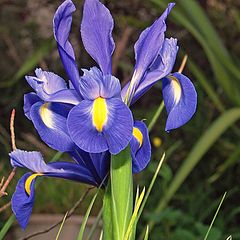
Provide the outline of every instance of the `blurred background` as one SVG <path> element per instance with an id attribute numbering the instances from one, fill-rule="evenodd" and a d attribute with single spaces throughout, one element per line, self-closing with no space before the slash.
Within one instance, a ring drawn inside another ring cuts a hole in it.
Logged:
<path id="1" fill-rule="evenodd" d="M 168 19 L 166 36 L 178 38 L 180 49 L 175 67 L 177 71 L 185 54 L 189 57 L 183 73 L 190 77 L 198 91 L 198 106 L 196 114 L 187 125 L 170 133 L 165 132 L 166 113 L 165 108 L 150 133 L 153 153 L 151 162 L 144 172 L 135 176 L 135 184 L 142 186 L 148 186 L 163 152 L 166 151 L 166 158 L 142 216 L 138 231 L 139 235 L 149 221 L 155 225 L 149 238 L 155 240 L 203 239 L 224 192 L 228 192 L 208 239 L 213 240 L 227 239 L 231 235 L 234 240 L 240 238 L 240 132 L 240 2 L 235 0 L 176 0 L 176 4 Z M 8 154 L 11 149 L 9 130 L 9 121 L 11 110 L 16 108 L 16 117 L 15 128 L 17 145 L 20 149 L 41 151 L 49 162 L 57 153 L 48 148 L 40 139 L 32 124 L 23 114 L 23 94 L 32 91 L 23 77 L 27 74 L 32 74 L 36 66 L 54 72 L 67 79 L 52 34 L 52 18 L 57 7 L 63 1 L 57 0 L 0 0 L 0 145 L 1 149 L 0 164 L 1 176 L 7 176 L 11 170 Z M 115 20 L 114 38 L 117 46 L 113 60 L 113 72 L 125 85 L 132 73 L 134 61 L 133 45 L 142 30 L 153 22 L 163 11 L 169 1 L 163 0 L 130 0 L 126 1 L 109 0 L 103 1 L 110 10 Z M 46 179 L 39 181 L 33 213 L 64 214 L 83 193 L 85 186 L 57 179 Z M 135 118 L 144 119 L 150 123 L 162 100 L 160 81 L 143 97 L 133 107 Z M 82 10 L 82 0 L 75 1 L 78 10 L 74 15 L 71 37 L 79 67 L 89 68 L 95 64 L 84 50 L 80 37 L 79 29 Z M 8 190 L 9 195 L 1 199 L 1 206 L 9 202 L 17 181 L 24 171 L 19 169 Z M 1 212 L 0 222 L 1 228 L 11 214 L 11 208 Z M 84 213 L 91 198 L 91 193 L 76 211 L 76 214 Z M 100 199 L 93 210 L 93 215 L 97 215 L 101 204 Z M 65 159 L 68 157 L 62 154 L 61 158 Z"/>

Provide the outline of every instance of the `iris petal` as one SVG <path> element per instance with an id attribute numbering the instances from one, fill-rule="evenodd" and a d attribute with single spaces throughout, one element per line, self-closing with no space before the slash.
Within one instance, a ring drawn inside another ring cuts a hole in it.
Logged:
<path id="1" fill-rule="evenodd" d="M 19 181 L 16 187 L 16 189 L 12 197 L 12 208 L 14 215 L 15 213 L 16 218 L 20 225 L 22 229 L 25 229 L 29 221 L 30 215 L 31 215 L 35 197 L 34 188 L 35 180 L 37 179 L 33 179 L 33 180 L 30 187 L 30 195 L 26 192 L 25 187 L 25 183 L 28 178 L 33 174 L 30 173 L 26 173 Z"/>
<path id="2" fill-rule="evenodd" d="M 83 100 L 80 104 L 73 108 L 69 114 L 67 123 L 70 135 L 74 142 L 83 150 L 87 152 L 96 153 L 105 152 L 103 151 L 109 150 L 112 154 L 116 154 L 125 148 L 128 144 L 131 138 L 132 133 L 133 121 L 131 112 L 127 106 L 119 99 L 114 98 L 110 99 L 104 100 L 106 104 L 107 108 L 107 113 L 106 118 L 104 122 L 97 122 L 103 125 L 101 129 L 94 125 L 94 120 L 93 114 L 97 114 L 101 115 L 101 109 L 97 112 L 93 112 L 93 101 Z"/>
<path id="3" fill-rule="evenodd" d="M 143 95 L 159 80 L 168 75 L 169 75 L 173 68 L 176 58 L 178 50 L 177 41 L 177 39 L 172 38 L 168 39 L 166 38 L 160 51 L 158 56 L 152 64 L 148 71 L 145 74 L 141 80 L 138 87 L 136 89 L 135 93 L 131 102 L 132 105 L 134 103 Z M 121 94 L 123 99 L 124 99 L 128 88 L 130 83 L 127 83 L 122 90 Z"/>
<path id="4" fill-rule="evenodd" d="M 114 76 L 108 75 L 103 75 L 103 74 L 98 68 L 94 67 L 89 70 L 83 69 L 84 74 L 81 78 L 80 85 L 80 91 L 84 99 L 93 100 L 99 97 L 106 98 L 110 98 L 114 97 L 119 98 L 121 97 L 121 88 L 120 81 L 116 78 Z"/>
<path id="5" fill-rule="evenodd" d="M 55 103 L 46 103 L 38 102 L 32 106 L 30 114 L 33 123 L 43 141 L 52 148 L 62 152 L 70 151 L 74 149 L 75 145 L 72 141 L 68 134 L 66 123 L 68 114 L 71 108 L 71 105 Z"/>
<path id="6" fill-rule="evenodd" d="M 97 0 L 86 0 L 84 5 L 83 16 L 81 27 L 81 34 L 83 43 L 86 50 L 99 65 L 104 75 L 111 74 L 111 57 L 114 50 L 115 46 L 113 39 L 112 40 L 113 21 L 112 17 L 109 11 L 102 3 Z"/>
<path id="7" fill-rule="evenodd" d="M 12 197 L 12 209 L 21 227 L 25 229 L 28 223 L 31 214 L 35 196 L 34 187 L 37 176 L 45 176 L 61 178 L 76 181 L 93 185 L 98 187 L 98 184 L 87 168 L 84 167 L 77 164 L 66 162 L 55 162 L 47 164 L 44 161 L 40 153 L 36 152 L 29 152 L 17 150 L 10 154 L 13 166 L 27 167 L 27 168 L 40 171 L 46 173 L 28 173 L 23 176 L 19 181 L 17 185 L 16 189 Z M 36 164 L 36 166 L 33 165 Z"/>
<path id="8" fill-rule="evenodd" d="M 54 36 L 56 40 L 58 47 L 59 52 L 62 62 L 69 77 L 76 90 L 77 91 L 78 91 L 78 87 L 79 81 L 80 78 L 78 68 L 75 59 L 74 51 L 71 44 L 68 40 L 72 22 L 72 15 L 73 13 L 76 9 L 72 1 L 70 0 L 65 0 L 59 7 L 56 12 L 54 16 L 53 25 Z"/>
<path id="9" fill-rule="evenodd" d="M 141 121 L 135 121 L 134 123 L 134 127 L 135 131 L 133 131 L 133 137 L 131 141 L 130 140 L 131 153 L 132 159 L 133 173 L 137 173 L 141 171 L 146 167 L 150 160 L 151 156 L 151 146 L 150 142 L 147 128 L 145 124 Z"/>
<path id="10" fill-rule="evenodd" d="M 25 116 L 30 120 L 31 120 L 30 115 L 30 111 L 32 106 L 36 103 L 42 100 L 37 96 L 37 94 L 33 92 L 29 93 L 24 95 L 24 108 L 23 106 Z"/>
<path id="11" fill-rule="evenodd" d="M 117 154 L 125 148 L 126 148 L 128 144 L 132 137 L 133 123 L 133 119 L 132 114 L 130 110 L 121 100 L 114 98 L 112 99 L 107 100 L 107 104 L 109 112 L 108 121 L 104 130 L 104 134 L 107 140 L 109 148 L 110 153 L 115 154 Z"/>
<path id="12" fill-rule="evenodd" d="M 170 3 L 167 8 L 161 16 L 149 27 L 142 32 L 139 38 L 134 47 L 135 49 L 135 54 L 136 62 L 134 74 L 132 80 L 133 81 L 135 86 L 138 86 L 138 84 L 145 72 L 151 65 L 156 58 L 164 42 L 164 34 L 166 30 L 166 26 L 165 21 L 168 15 L 175 4 L 174 3 Z"/>
<path id="13" fill-rule="evenodd" d="M 9 154 L 11 163 L 12 166 L 15 167 L 27 168 L 32 171 L 38 173 L 46 172 L 50 172 L 52 170 L 44 161 L 42 156 L 40 152 L 35 151 L 29 152 L 17 149 L 18 150 L 13 151 Z"/>
<path id="14" fill-rule="evenodd" d="M 39 67 L 39 69 L 36 69 L 35 74 L 36 72 L 36 77 L 30 76 L 26 76 L 26 79 L 31 87 L 32 87 L 40 98 L 45 101 L 52 102 L 60 102 L 72 104 L 76 105 L 80 102 L 81 98 L 77 93 L 75 90 L 69 89 L 68 89 L 65 81 L 59 76 L 51 72 L 42 71 Z"/>
<path id="15" fill-rule="evenodd" d="M 196 110 L 197 100 L 197 94 L 193 84 L 192 83 L 189 78 L 179 73 L 175 73 L 163 79 L 163 90 L 162 88 L 164 102 L 167 110 L 168 116 L 165 130 L 168 131 L 180 127 L 189 121 L 192 117 Z"/>
<path id="16" fill-rule="evenodd" d="M 68 117 L 67 124 L 69 131 L 70 136 L 78 147 L 87 152 L 97 153 L 106 151 L 108 148 L 107 142 L 103 134 L 104 133 L 99 133 L 93 125 L 92 121 L 92 117 L 91 110 L 92 112 L 93 101 L 85 100 L 83 100 L 80 104 L 74 107 L 70 112 Z"/>

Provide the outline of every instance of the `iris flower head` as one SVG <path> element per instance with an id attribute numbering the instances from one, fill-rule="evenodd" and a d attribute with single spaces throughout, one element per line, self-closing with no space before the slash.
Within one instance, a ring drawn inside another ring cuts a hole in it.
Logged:
<path id="1" fill-rule="evenodd" d="M 105 186 L 105 181 L 109 171 L 110 154 L 117 154 L 130 145 L 132 161 L 132 170 L 134 174 L 143 170 L 150 161 L 151 149 L 147 128 L 144 121 L 134 120 L 130 107 L 152 87 L 158 81 L 162 81 L 162 94 L 168 115 L 166 125 L 166 131 L 176 129 L 190 120 L 196 110 L 197 96 L 195 89 L 190 79 L 180 73 L 172 73 L 178 50 L 177 39 L 165 37 L 166 25 L 166 18 L 175 4 L 171 2 L 161 16 L 149 27 L 142 32 L 134 47 L 136 61 L 130 81 L 122 89 L 119 79 L 112 75 L 112 57 L 115 47 L 112 35 L 113 27 L 113 19 L 108 9 L 98 0 L 85 0 L 83 11 L 83 16 L 80 29 L 82 41 L 86 50 L 99 66 L 88 69 L 79 69 L 77 65 L 74 51 L 69 39 L 72 21 L 72 15 L 76 8 L 71 0 L 65 0 L 56 11 L 53 21 L 53 30 L 60 57 L 69 79 L 68 81 L 54 73 L 45 71 L 39 68 L 35 70 L 35 76 L 26 76 L 27 81 L 34 91 L 26 94 L 24 98 L 24 111 L 26 116 L 33 124 L 42 140 L 50 147 L 61 152 L 66 152 L 72 157 L 72 162 L 59 161 L 46 164 L 40 152 L 28 152 L 20 150 L 13 151 L 10 156 L 12 166 L 28 168 L 31 172 L 24 175 L 19 181 L 12 199 L 12 208 L 22 228 L 26 227 L 31 214 L 34 200 L 34 184 L 37 177 L 57 177 L 80 182 L 97 186 Z"/>

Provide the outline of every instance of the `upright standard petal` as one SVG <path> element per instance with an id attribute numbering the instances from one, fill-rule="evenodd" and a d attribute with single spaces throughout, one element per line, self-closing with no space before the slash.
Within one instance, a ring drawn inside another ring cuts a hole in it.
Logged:
<path id="1" fill-rule="evenodd" d="M 32 121 L 42 140 L 48 145 L 54 149 L 62 152 L 71 151 L 75 148 L 75 145 L 69 136 L 66 123 L 68 114 L 72 106 L 67 104 L 36 102 L 32 107 L 30 112 L 30 116 Z"/>
<path id="2" fill-rule="evenodd" d="M 93 101 L 84 100 L 78 105 L 71 110 L 69 114 L 67 123 L 69 131 L 71 137 L 78 147 L 87 152 L 94 153 L 98 153 L 103 152 L 109 150 L 113 154 L 117 154 L 127 146 L 130 140 L 132 135 L 133 121 L 131 112 L 127 106 L 119 99 L 115 98 L 109 99 L 98 98 Z"/>
<path id="3" fill-rule="evenodd" d="M 106 98 L 104 99 L 113 98 L 121 98 L 121 88 L 120 81 L 115 77 L 111 75 L 103 75 L 103 74 L 98 68 L 94 67 L 89 70 L 83 69 L 84 74 L 81 78 L 79 89 L 84 99 L 93 100 L 99 97 Z"/>
<path id="4" fill-rule="evenodd" d="M 147 128 L 144 122 L 140 121 L 135 121 L 134 123 L 132 140 L 130 141 L 131 153 L 132 161 L 133 173 L 137 173 L 141 171 L 146 167 L 150 160 L 151 156 L 151 146 L 150 142 Z"/>
<path id="5" fill-rule="evenodd" d="M 77 91 L 78 91 L 78 87 L 79 81 L 80 78 L 78 68 L 75 59 L 74 51 L 71 44 L 68 39 L 71 28 L 72 20 L 72 15 L 73 13 L 76 9 L 72 1 L 70 0 L 66 0 L 60 5 L 55 14 L 53 22 L 53 26 L 54 36 L 56 40 L 58 47 L 59 52 L 62 62 L 69 77 L 76 90 Z"/>
<path id="6" fill-rule="evenodd" d="M 142 78 L 138 86 L 135 91 L 134 95 L 132 99 L 131 104 L 135 103 L 138 99 L 148 91 L 157 81 L 170 74 L 173 68 L 174 64 L 176 60 L 177 52 L 178 52 L 177 39 L 171 38 L 169 40 L 167 37 L 164 41 L 163 45 L 157 57 Z M 122 89 L 121 96 L 122 94 L 122 99 L 124 99 L 128 88 L 130 83 L 129 83 Z"/>
<path id="7" fill-rule="evenodd" d="M 131 82 L 132 87 L 133 85 L 133 90 L 138 86 L 139 82 L 143 76 L 145 72 L 151 65 L 157 57 L 159 52 L 161 49 L 164 42 L 164 34 L 166 30 L 166 26 L 165 21 L 168 15 L 175 4 L 174 3 L 170 3 L 167 8 L 161 16 L 161 17 L 156 20 L 153 24 L 142 32 L 139 38 L 134 47 L 135 49 L 135 56 L 136 62 L 134 70 L 134 73 Z"/>
<path id="8" fill-rule="evenodd" d="M 82 23 L 81 26 L 81 35 L 84 46 L 86 50 L 97 63 L 100 67 L 104 75 L 111 74 L 112 68 L 111 58 L 114 50 L 115 46 L 112 36 L 113 25 L 114 25 L 112 17 L 109 11 L 102 3 L 97 0 L 85 0 Z"/>
<path id="9" fill-rule="evenodd" d="M 167 110 L 168 116 L 166 125 L 165 129 L 168 131 L 180 127 L 189 121 L 192 117 L 196 110 L 197 102 L 197 94 L 193 84 L 192 83 L 189 78 L 188 78 L 182 74 L 178 73 L 174 73 L 167 77 L 162 80 L 163 84 L 163 90 L 162 88 L 164 102 Z"/>

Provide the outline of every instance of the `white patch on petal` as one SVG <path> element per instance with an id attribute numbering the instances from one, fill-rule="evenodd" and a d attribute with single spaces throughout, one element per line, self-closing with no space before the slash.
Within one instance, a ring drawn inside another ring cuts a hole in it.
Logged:
<path id="1" fill-rule="evenodd" d="M 181 86 L 179 82 L 175 77 L 171 76 L 169 78 L 171 81 L 171 86 L 173 90 L 174 96 L 174 100 L 175 104 L 178 104 L 181 98 L 182 92 Z"/>
<path id="2" fill-rule="evenodd" d="M 49 108 L 50 103 L 46 103 L 42 105 L 40 109 L 40 116 L 43 122 L 47 127 L 52 129 L 54 128 L 53 115 L 52 111 Z"/>

